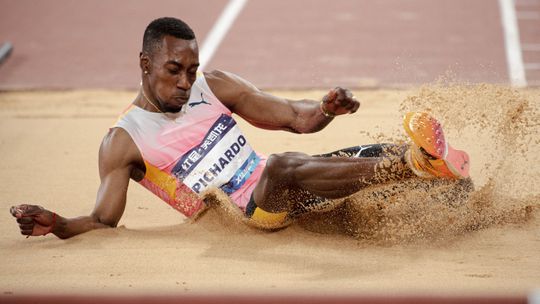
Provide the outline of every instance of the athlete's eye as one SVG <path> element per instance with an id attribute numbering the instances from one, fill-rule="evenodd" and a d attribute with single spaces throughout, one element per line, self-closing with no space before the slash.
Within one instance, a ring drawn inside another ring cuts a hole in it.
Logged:
<path id="1" fill-rule="evenodd" d="M 179 69 L 175 68 L 169 68 L 168 71 L 170 74 L 175 75 L 179 73 Z"/>

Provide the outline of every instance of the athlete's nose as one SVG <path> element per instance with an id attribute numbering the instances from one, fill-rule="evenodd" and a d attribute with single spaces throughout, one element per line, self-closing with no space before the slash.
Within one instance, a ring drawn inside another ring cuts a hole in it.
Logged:
<path id="1" fill-rule="evenodd" d="M 186 73 L 181 73 L 181 74 L 178 79 L 177 83 L 177 87 L 186 91 L 190 89 L 192 85 L 190 81 L 189 82 L 189 78 Z"/>

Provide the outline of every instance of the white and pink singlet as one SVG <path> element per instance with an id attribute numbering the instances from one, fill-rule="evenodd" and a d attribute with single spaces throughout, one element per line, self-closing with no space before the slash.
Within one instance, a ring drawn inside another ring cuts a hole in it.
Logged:
<path id="1" fill-rule="evenodd" d="M 145 163 L 146 172 L 141 184 L 184 215 L 191 217 L 204 209 L 205 205 L 198 194 L 211 187 L 219 188 L 228 195 L 237 206 L 244 211 L 252 192 L 258 181 L 266 163 L 266 158 L 253 150 L 231 115 L 231 111 L 220 102 L 210 89 L 202 73 L 198 73 L 197 78 L 192 87 L 190 98 L 178 114 L 149 112 L 132 104 L 122 114 L 113 127 L 118 127 L 126 130 L 138 148 Z"/>

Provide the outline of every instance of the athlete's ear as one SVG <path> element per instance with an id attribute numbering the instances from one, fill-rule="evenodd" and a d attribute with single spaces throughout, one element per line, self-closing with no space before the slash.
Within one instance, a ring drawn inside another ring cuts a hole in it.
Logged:
<path id="1" fill-rule="evenodd" d="M 151 61 L 148 55 L 142 52 L 140 52 L 140 67 L 143 72 L 143 73 L 147 74 L 150 72 L 151 62 Z"/>

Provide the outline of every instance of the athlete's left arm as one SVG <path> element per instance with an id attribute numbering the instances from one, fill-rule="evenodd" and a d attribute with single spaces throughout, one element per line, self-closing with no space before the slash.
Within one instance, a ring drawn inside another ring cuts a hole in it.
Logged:
<path id="1" fill-rule="evenodd" d="M 271 95 L 261 91 L 247 81 L 233 74 L 220 71 L 213 71 L 205 74 L 206 80 L 216 97 L 226 105 L 229 109 L 257 127 L 274 130 L 285 130 L 297 133 L 310 133 L 319 131 L 328 125 L 332 120 L 334 116 L 356 112 L 360 104 L 349 90 L 337 87 L 333 89 L 319 101 L 309 100 L 291 100 Z"/>

